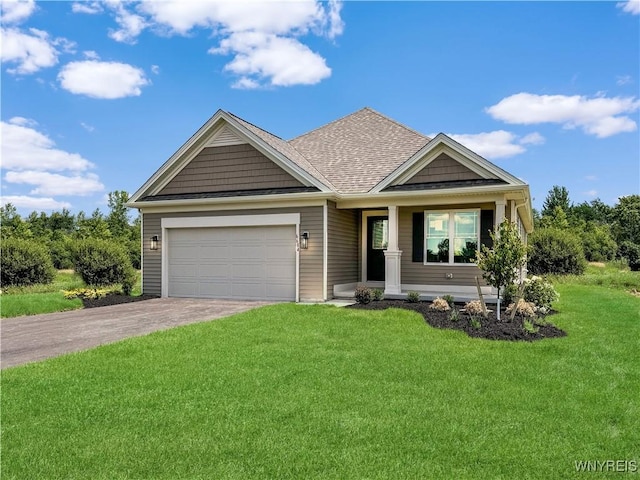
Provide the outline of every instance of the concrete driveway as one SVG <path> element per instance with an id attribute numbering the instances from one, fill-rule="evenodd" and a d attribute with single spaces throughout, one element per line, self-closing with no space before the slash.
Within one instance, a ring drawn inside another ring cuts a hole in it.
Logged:
<path id="1" fill-rule="evenodd" d="M 0 321 L 0 366 L 4 368 L 45 359 L 72 352 L 84 350 L 130 337 L 142 335 L 156 331 L 197 322 L 220 318 L 268 304 L 268 302 L 255 302 L 197 299 L 163 298 L 103 307 L 5 319 Z"/>

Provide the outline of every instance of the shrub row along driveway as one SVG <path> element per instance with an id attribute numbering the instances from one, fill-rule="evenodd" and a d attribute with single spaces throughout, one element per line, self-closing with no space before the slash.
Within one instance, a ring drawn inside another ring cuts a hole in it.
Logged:
<path id="1" fill-rule="evenodd" d="M 225 317 L 267 304 L 266 302 L 249 302 L 197 299 L 162 298 L 105 307 L 24 317 L 9 318 L 1 321 L 0 363 L 3 368 L 46 359 L 68 353 L 87 349 L 133 336 L 141 335 L 181 325 Z"/>

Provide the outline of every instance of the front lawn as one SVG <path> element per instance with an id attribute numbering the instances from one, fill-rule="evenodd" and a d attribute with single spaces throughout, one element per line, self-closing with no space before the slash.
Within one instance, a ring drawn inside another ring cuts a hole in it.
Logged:
<path id="1" fill-rule="evenodd" d="M 225 319 L 178 328 L 39 363 L 7 369 L 2 373 L 2 478 L 85 478 L 90 479 L 153 478 L 177 479 L 272 478 L 585 478 L 574 466 L 577 461 L 623 460 L 640 462 L 640 357 L 640 300 L 622 291 L 576 285 L 559 285 L 561 296 L 554 321 L 569 336 L 535 342 L 499 342 L 469 338 L 465 333 L 431 328 L 418 313 L 401 310 L 369 311 L 289 304 L 272 305 Z"/>
<path id="2" fill-rule="evenodd" d="M 71 270 L 59 270 L 51 284 L 39 284 L 23 287 L 11 287 L 4 289 L 0 298 L 0 316 L 4 318 L 26 315 L 30 315 L 77 309 L 82 307 L 82 302 L 78 299 L 69 300 L 64 298 L 62 291 L 81 287 L 85 285 L 81 277 Z"/>
<path id="3" fill-rule="evenodd" d="M 58 270 L 53 282 L 49 284 L 39 284 L 23 287 L 11 287 L 4 289 L 0 298 L 0 317 L 4 318 L 57 312 L 82 308 L 83 304 L 80 299 L 64 299 L 63 291 L 86 287 L 86 285 L 80 276 L 71 270 Z M 139 296 L 141 292 L 140 272 L 138 272 L 137 280 L 131 295 Z"/>

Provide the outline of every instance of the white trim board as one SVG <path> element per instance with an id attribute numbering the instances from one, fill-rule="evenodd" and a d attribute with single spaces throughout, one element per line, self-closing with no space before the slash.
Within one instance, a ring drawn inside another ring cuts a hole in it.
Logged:
<path id="1" fill-rule="evenodd" d="M 287 214 L 242 215 L 226 216 L 194 217 L 161 218 L 161 227 L 163 230 L 167 228 L 192 228 L 215 227 L 252 226 L 291 225 L 300 224 L 300 213 L 289 213 Z"/>

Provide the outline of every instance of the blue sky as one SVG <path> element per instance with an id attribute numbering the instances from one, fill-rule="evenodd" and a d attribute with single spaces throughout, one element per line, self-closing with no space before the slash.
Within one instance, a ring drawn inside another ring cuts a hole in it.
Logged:
<path id="1" fill-rule="evenodd" d="M 286 139 L 368 106 L 427 135 L 444 132 L 530 184 L 535 207 L 539 208 L 553 184 L 566 186 L 574 203 L 600 198 L 613 205 L 619 196 L 640 193 L 640 2 L 319 2 L 309 1 L 212 3 L 203 1 L 123 2 L 42 2 L 2 0 L 2 172 L 2 202 L 12 202 L 22 214 L 68 208 L 73 212 L 106 209 L 106 193 L 116 190 L 136 191 L 219 107 Z"/>

